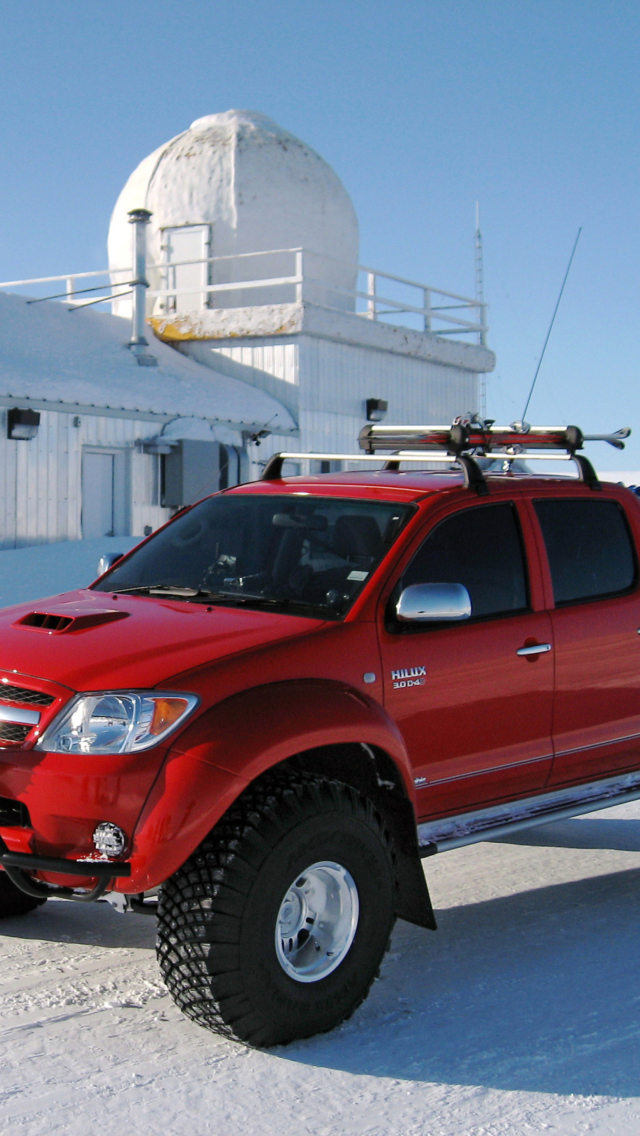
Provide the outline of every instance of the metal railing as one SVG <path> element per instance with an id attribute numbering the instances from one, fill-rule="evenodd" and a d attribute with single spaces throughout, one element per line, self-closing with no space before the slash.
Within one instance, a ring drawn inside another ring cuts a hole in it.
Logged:
<path id="1" fill-rule="evenodd" d="M 358 273 L 365 273 L 367 280 L 366 292 L 356 290 L 355 295 L 367 303 L 366 316 L 371 319 L 378 320 L 386 316 L 412 312 L 423 320 L 423 332 L 450 335 L 476 333 L 481 344 L 485 346 L 487 329 L 486 318 L 487 305 L 459 294 L 450 292 L 381 271 L 359 266 Z M 402 300 L 380 295 L 379 280 L 390 282 L 418 292 L 417 303 L 412 305 L 407 299 Z M 464 312 L 473 315 L 472 319 L 451 315 L 453 311 Z M 447 325 L 445 329 L 440 327 L 441 322 Z"/>
<path id="2" fill-rule="evenodd" d="M 441 336 L 473 336 L 480 345 L 486 345 L 487 323 L 487 305 L 469 297 L 362 265 L 355 266 L 302 248 L 292 248 L 147 265 L 147 274 L 161 286 L 147 288 L 147 314 L 168 315 L 194 309 L 180 304 L 180 297 L 200 297 L 199 308 L 220 309 L 250 307 L 268 303 L 307 302 L 331 310 L 354 313 L 362 318 L 412 328 L 423 333 Z M 131 283 L 132 268 L 127 267 L 0 282 L 0 289 L 29 287 L 64 282 L 65 290 L 47 298 L 62 299 L 76 307 L 110 301 L 125 293 L 117 290 Z M 260 276 L 259 261 L 264 257 L 276 258 L 281 262 L 289 261 L 288 270 Z M 205 266 L 208 283 L 180 280 L 180 270 Z M 105 277 L 106 283 L 78 289 L 76 281 Z M 86 293 L 108 290 L 110 295 L 85 300 Z M 250 270 L 251 262 L 257 260 L 259 268 Z"/>
<path id="3" fill-rule="evenodd" d="M 99 302 L 108 303 L 115 297 L 111 295 L 94 300 L 80 300 L 75 298 L 86 293 L 110 289 L 114 286 L 110 277 L 115 274 L 129 276 L 132 272 L 131 268 L 123 269 L 108 269 L 83 272 L 66 273 L 44 277 L 5 281 L 0 282 L 0 288 L 6 289 L 28 287 L 33 290 L 33 286 L 65 282 L 65 292 L 35 298 L 42 299 L 62 299 L 77 306 Z M 80 289 L 76 288 L 76 281 L 100 277 L 107 277 L 105 284 Z M 43 290 L 36 287 L 36 291 Z"/>

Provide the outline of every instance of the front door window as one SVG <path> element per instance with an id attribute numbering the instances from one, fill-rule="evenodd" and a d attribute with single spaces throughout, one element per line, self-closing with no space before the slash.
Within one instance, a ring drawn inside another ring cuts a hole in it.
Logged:
<path id="1" fill-rule="evenodd" d="M 458 512 L 436 526 L 424 542 L 403 575 L 402 586 L 421 583 L 461 583 L 468 589 L 472 605 L 472 618 L 493 617 L 527 609 L 528 605 L 526 570 L 520 534 L 514 507 L 509 502 Z"/>

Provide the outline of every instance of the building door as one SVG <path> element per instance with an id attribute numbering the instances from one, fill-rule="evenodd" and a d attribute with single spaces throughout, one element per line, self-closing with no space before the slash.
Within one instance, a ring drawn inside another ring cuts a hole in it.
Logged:
<path id="1" fill-rule="evenodd" d="M 91 449 L 84 448 L 82 465 L 82 529 L 83 539 L 90 539 L 95 537 L 124 535 L 126 531 L 125 470 L 125 455 L 123 450 Z"/>
<path id="2" fill-rule="evenodd" d="M 203 224 L 168 228 L 163 230 L 163 241 L 164 265 L 162 288 L 171 290 L 175 289 L 175 294 L 165 297 L 166 311 L 177 314 L 199 310 L 208 306 L 208 293 L 201 291 L 210 281 L 209 265 L 207 261 L 211 254 L 210 225 Z"/>

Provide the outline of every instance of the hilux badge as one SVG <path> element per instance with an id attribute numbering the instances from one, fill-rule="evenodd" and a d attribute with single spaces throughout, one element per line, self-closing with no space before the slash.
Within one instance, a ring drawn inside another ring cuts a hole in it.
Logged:
<path id="1" fill-rule="evenodd" d="M 390 671 L 394 689 L 402 689 L 411 687 L 424 685 L 427 672 L 425 666 L 416 666 L 408 668 L 403 668 Z"/>

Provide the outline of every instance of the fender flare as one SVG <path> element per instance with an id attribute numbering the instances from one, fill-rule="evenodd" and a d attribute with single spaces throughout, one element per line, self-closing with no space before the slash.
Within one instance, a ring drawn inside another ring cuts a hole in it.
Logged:
<path id="1" fill-rule="evenodd" d="M 379 704 L 356 689 L 340 682 L 329 680 L 301 679 L 261 685 L 232 696 L 207 711 L 181 734 L 174 748 L 240 777 L 248 783 L 273 766 L 300 752 L 334 744 L 363 743 L 385 750 L 394 762 L 408 796 L 415 808 L 415 793 L 411 765 L 402 736 L 396 726 Z"/>
<path id="2" fill-rule="evenodd" d="M 412 810 L 415 824 L 415 795 L 411 766 L 401 734 L 380 705 L 344 683 L 328 680 L 304 679 L 267 684 L 236 694 L 207 710 L 182 733 L 166 757 L 140 815 L 133 838 L 131 879 L 116 882 L 117 891 L 140 892 L 159 885 L 184 863 L 246 787 L 262 773 L 301 752 L 342 743 L 365 744 L 385 751 L 393 761 L 403 785 L 407 808 Z"/>

